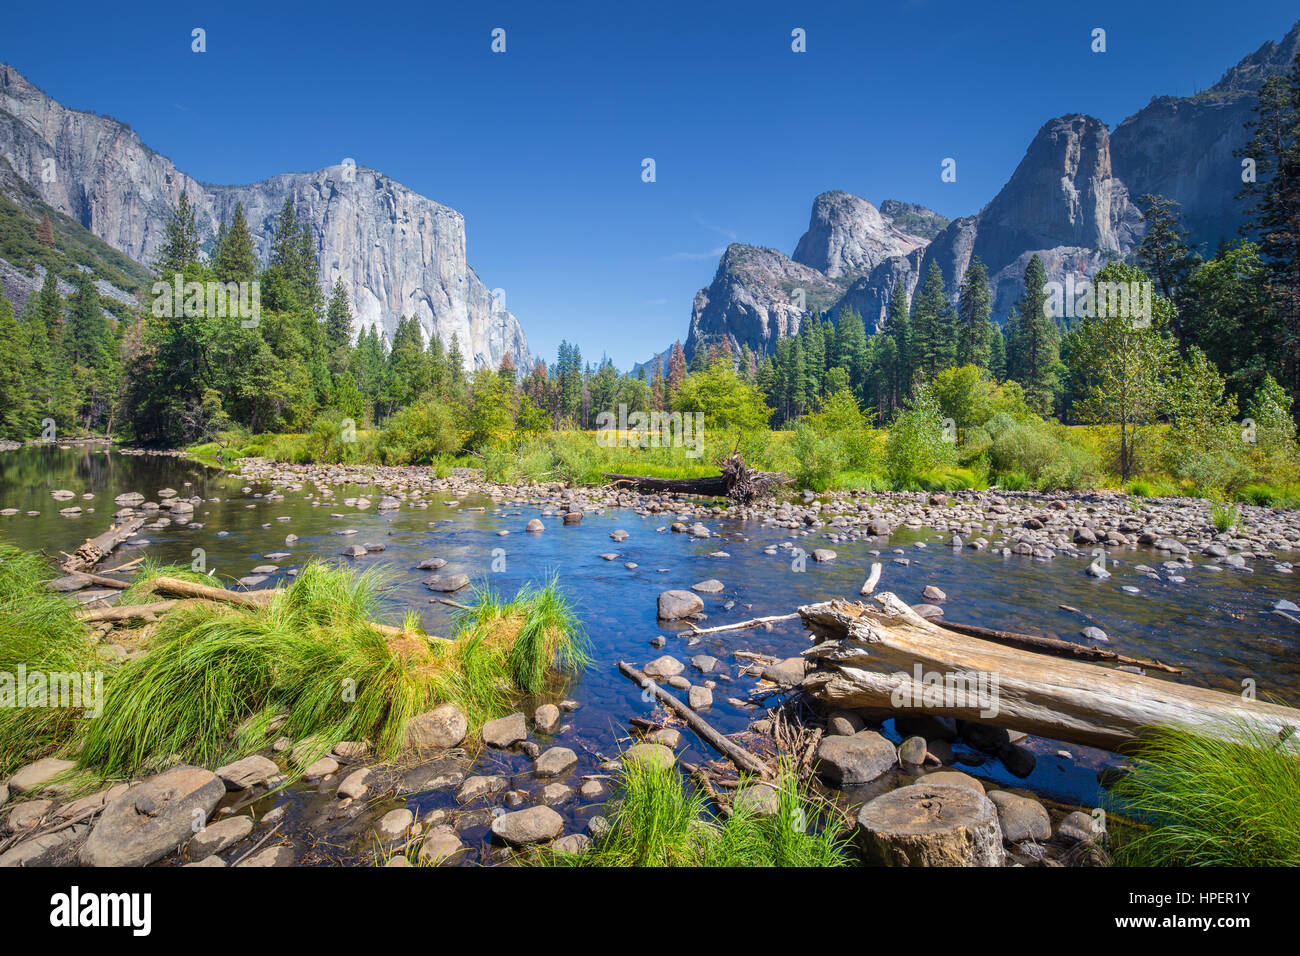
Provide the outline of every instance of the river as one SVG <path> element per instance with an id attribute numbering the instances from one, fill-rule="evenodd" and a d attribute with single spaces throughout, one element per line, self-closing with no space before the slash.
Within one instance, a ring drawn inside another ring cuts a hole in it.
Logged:
<path id="1" fill-rule="evenodd" d="M 617 660 L 644 663 L 662 653 L 717 656 L 722 675 L 707 719 L 725 734 L 743 729 L 758 713 L 728 704 L 727 697 L 745 697 L 755 679 L 738 675 L 737 649 L 791 657 L 809 645 L 799 622 L 691 639 L 661 627 L 655 616 L 657 593 L 715 577 L 726 585 L 721 593 L 704 595 L 708 625 L 789 612 L 802 603 L 856 595 L 879 546 L 864 542 L 826 544 L 824 528 L 796 539 L 802 548 L 833 547 L 838 559 L 794 570 L 787 551 L 767 556 L 764 547 L 792 540 L 787 530 L 720 516 L 703 521 L 716 535 L 704 540 L 668 531 L 669 516 L 616 511 L 588 515 L 575 527 L 550 517 L 545 534 L 525 534 L 523 528 L 542 509 L 472 496 L 431 498 L 428 507 L 382 511 L 344 506 L 343 499 L 365 493 L 377 502 L 377 489 L 339 488 L 329 505 L 292 490 L 277 501 L 262 487 L 183 458 L 121 454 L 102 445 L 31 446 L 0 453 L 0 507 L 19 511 L 0 519 L 0 539 L 52 555 L 72 549 L 110 524 L 116 495 L 135 491 L 154 501 L 160 488 L 201 497 L 190 528 L 180 524 L 142 532 L 148 544 L 127 543 L 109 564 L 146 554 L 157 561 L 191 564 L 200 548 L 206 568 L 228 585 L 260 565 L 277 564 L 272 583 L 309 559 L 320 558 L 359 570 L 379 565 L 391 576 L 386 619 L 395 622 L 408 610 L 418 610 L 429 633 L 449 634 L 454 612 L 424 588 L 416 563 L 436 555 L 449 561 L 443 573 L 462 572 L 505 593 L 553 574 L 576 606 L 591 639 L 594 664 L 564 691 L 579 707 L 566 716 L 565 745 L 579 752 L 579 772 L 597 772 L 598 754 L 616 755 L 631 717 L 651 712 L 639 689 L 617 673 Z M 1080 608 L 1110 635 L 1112 649 L 1185 667 L 1181 680 L 1236 693 L 1252 679 L 1260 696 L 1300 703 L 1300 627 L 1270 612 L 1275 601 L 1297 597 L 1297 580 L 1261 561 L 1253 573 L 1187 570 L 1182 585 L 1140 574 L 1133 565 L 1158 563 L 1147 550 L 1118 551 L 1103 582 L 1082 573 L 1087 560 L 1059 556 L 1051 561 L 947 547 L 944 535 L 922 529 L 897 532 L 884 550 L 881 587 L 915 603 L 928 583 L 947 592 L 946 614 L 954 620 L 1075 640 L 1087 621 L 1057 605 Z M 1038 762 L 1028 779 L 1016 779 L 996 760 L 962 768 L 985 780 L 1068 805 L 1090 806 L 1099 802 L 1098 770 L 1119 760 L 1097 750 L 1028 738 Z M 491 750 L 480 757 L 475 773 L 517 773 L 529 766 L 526 757 Z M 445 792 L 409 798 L 412 810 L 454 805 Z M 681 753 L 690 761 L 716 757 L 688 732 Z M 381 543 L 385 549 L 354 560 L 340 555 L 347 545 Z M 75 492 L 73 500 L 53 500 L 56 488 Z M 895 547 L 906 552 L 906 567 L 891 561 Z M 648 643 L 659 634 L 668 637 L 663 651 Z M 64 517 L 60 508 L 81 506 L 80 516 Z M 619 544 L 609 537 L 618 528 L 630 535 Z M 596 811 L 569 807 L 569 815 Z M 277 561 L 264 555 L 289 552 Z"/>

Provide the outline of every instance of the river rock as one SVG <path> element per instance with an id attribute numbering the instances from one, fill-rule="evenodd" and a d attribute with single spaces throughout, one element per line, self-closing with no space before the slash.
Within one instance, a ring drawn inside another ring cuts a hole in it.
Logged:
<path id="1" fill-rule="evenodd" d="M 522 712 L 517 712 L 504 717 L 485 722 L 481 731 L 484 742 L 490 746 L 505 749 L 528 738 L 525 716 Z"/>
<path id="2" fill-rule="evenodd" d="M 964 787 L 983 795 L 986 791 L 980 781 L 966 774 L 956 771 L 941 770 L 925 775 L 925 782 L 939 785 Z"/>
<path id="3" fill-rule="evenodd" d="M 529 521 L 526 526 L 526 531 L 530 533 L 541 533 L 545 531 L 545 525 L 540 519 L 534 518 Z"/>
<path id="4" fill-rule="evenodd" d="M 534 725 L 544 733 L 550 734 L 558 727 L 561 715 L 558 707 L 550 703 L 539 706 L 534 713 Z"/>
<path id="5" fill-rule="evenodd" d="M 988 792 L 988 799 L 996 806 L 1004 840 L 1012 844 L 1027 841 L 1043 842 L 1051 838 L 1052 833 L 1050 817 L 1046 809 L 1037 800 L 1003 791 Z"/>
<path id="6" fill-rule="evenodd" d="M 423 581 L 424 585 L 431 590 L 446 593 L 450 593 L 465 587 L 470 583 L 467 575 L 462 573 L 454 573 L 443 575 L 433 575 Z"/>
<path id="7" fill-rule="evenodd" d="M 134 786 L 107 805 L 81 850 L 80 861 L 87 866 L 145 866 L 174 851 L 191 836 L 194 819 L 206 819 L 226 792 L 225 785 L 217 775 L 197 767 L 182 764 Z"/>
<path id="8" fill-rule="evenodd" d="M 339 766 L 335 758 L 324 756 L 313 762 L 303 770 L 303 778 L 309 782 L 314 782 L 329 776 L 337 771 Z"/>
<path id="9" fill-rule="evenodd" d="M 246 815 L 238 815 L 229 817 L 207 826 L 197 834 L 191 838 L 186 848 L 186 855 L 192 860 L 200 860 L 223 851 L 248 835 L 253 830 L 253 819 Z"/>
<path id="10" fill-rule="evenodd" d="M 46 786 L 53 778 L 76 767 L 74 762 L 57 758 L 47 757 L 22 767 L 11 776 L 7 782 L 8 788 L 16 795 L 43 791 L 60 792 L 67 789 L 66 785 Z"/>
<path id="11" fill-rule="evenodd" d="M 466 848 L 454 829 L 446 825 L 440 825 L 433 828 L 425 835 L 419 853 L 419 861 L 424 865 L 444 865 Z"/>
<path id="12" fill-rule="evenodd" d="M 826 736 L 851 736 L 866 728 L 866 723 L 861 716 L 854 712 L 841 710 L 829 714 L 827 718 L 826 731 Z"/>
<path id="13" fill-rule="evenodd" d="M 897 753 L 894 745 L 878 733 L 869 730 L 860 732 L 850 737 L 841 736 L 824 737 L 817 748 L 818 773 L 829 782 L 842 787 L 871 783 L 897 764 Z"/>
<path id="14" fill-rule="evenodd" d="M 702 611 L 704 606 L 703 601 L 698 595 L 686 590 L 675 589 L 662 592 L 658 598 L 658 617 L 663 620 L 677 620 L 691 616 Z"/>
<path id="15" fill-rule="evenodd" d="M 592 839 L 585 834 L 571 834 L 555 840 L 552 844 L 553 849 L 558 852 L 568 854 L 578 854 L 587 852 L 592 846 Z"/>
<path id="16" fill-rule="evenodd" d="M 343 779 L 336 792 L 340 798 L 359 799 L 365 796 L 369 789 L 367 781 L 372 774 L 371 770 L 367 768 L 361 768 L 354 771 Z"/>
<path id="17" fill-rule="evenodd" d="M 381 839 L 387 841 L 396 841 L 405 837 L 414 822 L 414 815 L 411 810 L 404 808 L 398 808 L 387 813 L 376 823 L 375 830 Z"/>
<path id="18" fill-rule="evenodd" d="M 573 750 L 563 747 L 552 747 L 541 754 L 537 759 L 534 766 L 534 774 L 539 777 L 559 776 L 577 765 L 577 756 Z"/>
<path id="19" fill-rule="evenodd" d="M 928 751 L 927 742 L 923 737 L 913 736 L 903 740 L 898 749 L 899 760 L 901 764 L 917 767 L 924 763 Z"/>
<path id="20" fill-rule="evenodd" d="M 465 738 L 468 728 L 467 718 L 455 705 L 446 704 L 418 716 L 409 721 L 406 728 L 406 746 L 424 749 L 443 749 L 458 746 Z"/>
<path id="21" fill-rule="evenodd" d="M 716 579 L 708 579 L 697 583 L 692 586 L 692 590 L 701 593 L 717 593 L 723 591 L 725 586 L 722 582 Z"/>
<path id="22" fill-rule="evenodd" d="M 291 846 L 281 845 L 270 847 L 260 851 L 237 865 L 243 867 L 269 868 L 278 867 L 290 867 L 296 862 L 297 854 Z"/>
<path id="23" fill-rule="evenodd" d="M 780 810 L 780 793 L 772 784 L 764 782 L 754 782 L 742 787 L 736 791 L 733 800 L 733 808 L 738 811 L 748 809 L 760 816 L 776 816 Z"/>
<path id="24" fill-rule="evenodd" d="M 1103 824 L 1091 815 L 1082 811 L 1074 811 L 1066 816 L 1061 822 L 1057 830 L 1057 838 L 1066 843 L 1071 844 L 1083 842 L 1095 842 L 1104 837 L 1106 832 Z"/>
<path id="25" fill-rule="evenodd" d="M 15 804 L 5 820 L 5 828 L 11 832 L 16 833 L 35 828 L 39 825 L 42 819 L 54 806 L 54 801 L 49 799 L 38 799 L 25 801 Z"/>
<path id="26" fill-rule="evenodd" d="M 491 831 L 498 838 L 512 845 L 518 845 L 544 842 L 559 836 L 563 829 L 563 819 L 557 812 L 546 806 L 535 806 L 523 810 L 506 813 L 494 818 L 491 824 Z"/>
<path id="27" fill-rule="evenodd" d="M 665 679 L 681 674 L 685 666 L 678 660 L 670 655 L 664 655 L 648 663 L 644 669 L 645 675 L 653 679 Z"/>
<path id="28" fill-rule="evenodd" d="M 241 790 L 265 784 L 280 773 L 279 768 L 272 760 L 260 755 L 252 755 L 218 768 L 215 772 L 223 781 L 228 790 Z"/>
<path id="29" fill-rule="evenodd" d="M 806 660 L 801 657 L 793 657 L 765 667 L 762 672 L 763 679 L 785 686 L 797 685 L 803 680 L 807 666 Z"/>
<path id="30" fill-rule="evenodd" d="M 656 743 L 640 743 L 628 748 L 622 755 L 623 764 L 642 763 L 667 767 L 672 766 L 675 761 L 675 757 L 672 750 L 662 744 Z"/>
<path id="31" fill-rule="evenodd" d="M 506 788 L 508 782 L 504 777 L 493 775 L 474 775 L 466 778 L 457 791 L 456 800 L 460 803 L 464 804 L 496 792 L 500 792 Z"/>

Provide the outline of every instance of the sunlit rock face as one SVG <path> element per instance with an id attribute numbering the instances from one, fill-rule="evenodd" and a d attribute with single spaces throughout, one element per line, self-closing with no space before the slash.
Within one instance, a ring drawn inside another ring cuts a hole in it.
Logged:
<path id="1" fill-rule="evenodd" d="M 496 366 L 507 352 L 518 369 L 532 364 L 526 338 L 518 322 L 467 263 L 465 219 L 460 213 L 423 196 L 376 171 L 348 164 L 284 175 L 247 186 L 210 186 L 197 182 L 150 148 L 126 125 L 107 117 L 65 108 L 8 66 L 0 66 L 0 153 L 49 205 L 76 219 L 101 239 L 138 261 L 151 263 L 162 245 L 165 226 L 182 191 L 189 194 L 203 244 L 210 244 L 221 221 L 228 221 L 237 202 L 242 202 L 260 254 L 266 256 L 273 224 L 286 197 L 292 200 L 298 216 L 308 223 L 315 237 L 325 292 L 341 277 L 352 301 L 357 329 L 374 324 L 391 334 L 402 314 L 418 316 L 426 337 L 434 333 L 447 345 L 456 335 L 468 367 Z"/>

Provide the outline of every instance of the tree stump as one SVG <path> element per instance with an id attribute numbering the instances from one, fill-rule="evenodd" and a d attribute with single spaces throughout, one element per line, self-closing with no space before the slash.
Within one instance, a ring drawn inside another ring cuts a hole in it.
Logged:
<path id="1" fill-rule="evenodd" d="M 892 791 L 874 799 L 861 808 L 857 822 L 864 855 L 869 863 L 902 866 L 1001 866 L 1005 861 L 1002 836 L 995 805 L 985 796 L 970 788 L 945 784 L 928 785 L 922 782 Z"/>

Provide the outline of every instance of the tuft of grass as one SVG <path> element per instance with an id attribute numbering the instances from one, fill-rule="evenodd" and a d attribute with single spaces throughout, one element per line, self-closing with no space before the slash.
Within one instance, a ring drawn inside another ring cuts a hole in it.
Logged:
<path id="1" fill-rule="evenodd" d="M 798 777 L 786 767 L 775 782 L 780 806 L 775 815 L 763 815 L 749 808 L 740 808 L 722 822 L 709 813 L 707 801 L 700 792 L 688 788 L 676 765 L 661 765 L 648 760 L 625 764 L 616 785 L 616 796 L 609 809 L 610 831 L 598 844 L 585 854 L 565 854 L 543 849 L 536 861 L 543 865 L 564 865 L 634 867 L 690 866 L 699 867 L 819 867 L 847 865 L 847 837 L 838 824 L 825 819 L 799 792 Z"/>
<path id="2" fill-rule="evenodd" d="M 96 652 L 84 625 L 76 620 L 73 608 L 63 597 L 46 589 L 46 582 L 55 577 L 47 559 L 0 542 L 0 673 L 16 683 L 20 664 L 30 673 L 92 674 L 109 670 L 105 662 Z M 22 765 L 45 756 L 68 751 L 89 723 L 83 719 L 85 708 L 0 706 L 0 779 Z"/>
<path id="3" fill-rule="evenodd" d="M 1115 784 L 1111 794 L 1117 799 L 1116 812 L 1136 818 L 1147 826 L 1119 826 L 1116 830 L 1115 862 L 1130 866 L 1300 866 L 1300 832 L 1294 824 L 1300 809 L 1300 761 L 1287 748 L 1290 742 L 1254 725 L 1242 725 L 1237 743 L 1163 727 L 1154 729 L 1138 754 L 1134 769 Z"/>
<path id="4" fill-rule="evenodd" d="M 1213 525 L 1219 532 L 1224 533 L 1240 525 L 1240 513 L 1238 507 L 1231 505 L 1213 504 L 1211 510 L 1211 521 Z"/>
<path id="5" fill-rule="evenodd" d="M 194 605 L 169 612 L 156 624 L 149 652 L 122 667 L 107 690 L 103 714 L 88 731 L 80 763 L 106 774 L 129 774 L 177 757 L 200 765 L 216 766 L 264 748 L 278 735 L 312 743 L 299 751 L 297 763 L 301 768 L 343 740 L 366 740 L 381 757 L 393 758 L 402 747 L 408 721 L 443 702 L 462 707 L 473 729 L 548 678 L 553 669 L 585 666 L 581 630 L 553 580 L 540 590 L 526 588 L 512 602 L 473 608 L 473 619 L 452 644 L 430 642 L 417 632 L 411 618 L 402 637 L 386 636 L 370 626 L 378 607 L 381 580 L 373 571 L 358 575 L 312 562 L 262 609 Z"/>

